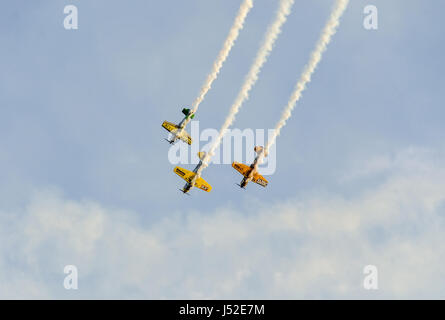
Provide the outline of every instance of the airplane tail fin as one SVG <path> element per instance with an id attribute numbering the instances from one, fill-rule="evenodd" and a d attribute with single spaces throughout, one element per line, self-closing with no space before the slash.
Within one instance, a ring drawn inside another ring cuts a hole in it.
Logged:
<path id="1" fill-rule="evenodd" d="M 183 107 L 182 112 L 186 117 L 189 117 L 189 115 L 191 119 L 193 119 L 195 115 L 194 115 L 189 108 L 184 108 Z"/>

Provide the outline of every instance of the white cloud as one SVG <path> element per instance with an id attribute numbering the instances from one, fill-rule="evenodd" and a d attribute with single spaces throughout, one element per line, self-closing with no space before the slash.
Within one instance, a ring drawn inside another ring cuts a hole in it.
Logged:
<path id="1" fill-rule="evenodd" d="M 426 150 L 409 149 L 390 156 L 378 156 L 364 164 L 364 169 L 349 176 L 343 183 L 382 173 L 384 178 L 373 188 L 362 186 L 363 191 L 352 197 L 341 196 L 339 192 L 321 196 L 316 194 L 303 200 L 290 199 L 282 203 L 256 205 L 237 209 L 221 208 L 208 212 L 164 213 L 164 218 L 150 225 L 143 224 L 136 213 L 106 207 L 90 201 L 69 201 L 55 191 L 39 192 L 20 213 L 0 212 L 0 298 L 79 298 L 372 298 L 443 298 L 445 289 L 443 265 L 445 261 L 443 238 L 445 230 L 445 162 L 439 153 Z M 79 290 L 75 293 L 63 290 L 63 266 L 74 263 L 79 269 Z M 363 289 L 363 267 L 368 264 L 377 265 L 379 272 L 379 291 L 372 292 Z"/>

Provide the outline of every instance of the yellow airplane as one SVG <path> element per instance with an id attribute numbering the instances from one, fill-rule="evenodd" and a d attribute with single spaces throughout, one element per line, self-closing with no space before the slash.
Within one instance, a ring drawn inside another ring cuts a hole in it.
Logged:
<path id="1" fill-rule="evenodd" d="M 258 147 L 258 146 L 253 149 L 257 154 L 257 155 L 253 163 L 249 166 L 241 163 L 235 162 L 232 163 L 232 167 L 243 175 L 244 177 L 241 182 L 241 184 L 237 184 L 244 190 L 250 180 L 264 187 L 268 186 L 268 181 L 255 170 L 254 168 L 258 160 L 260 154 L 264 147 Z M 264 154 L 267 156 L 267 153 Z"/>
<path id="2" fill-rule="evenodd" d="M 198 170 L 202 165 L 202 160 L 204 159 L 205 153 L 203 152 L 198 152 L 198 156 L 200 160 L 199 164 L 197 165 L 193 171 L 190 171 L 183 168 L 179 167 L 178 166 L 174 168 L 174 172 L 179 176 L 187 182 L 183 188 L 184 189 L 180 189 L 184 194 L 188 194 L 188 193 L 192 187 L 196 187 L 204 191 L 209 192 L 210 192 L 212 188 L 210 184 L 207 183 L 204 179 L 200 177 L 195 181 L 194 186 L 192 186 L 192 180 L 195 176 Z"/>
<path id="3" fill-rule="evenodd" d="M 194 114 L 190 109 L 186 108 L 185 107 L 182 111 L 182 112 L 185 116 L 185 118 L 178 124 L 177 125 L 173 123 L 166 121 L 162 122 L 162 127 L 169 131 L 173 136 L 172 140 L 164 139 L 166 140 L 171 144 L 175 143 L 177 139 L 179 139 L 185 142 L 190 145 L 192 144 L 192 140 L 190 136 L 184 129 L 187 124 L 194 118 Z"/>

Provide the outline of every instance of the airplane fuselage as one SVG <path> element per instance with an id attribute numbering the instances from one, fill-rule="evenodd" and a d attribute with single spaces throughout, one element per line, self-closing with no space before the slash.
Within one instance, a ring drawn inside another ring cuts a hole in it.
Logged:
<path id="1" fill-rule="evenodd" d="M 189 192 L 191 188 L 191 184 L 190 183 L 186 183 L 182 190 L 180 190 L 184 193 L 188 193 Z"/>
<path id="2" fill-rule="evenodd" d="M 178 124 L 179 130 L 185 129 L 184 128 L 188 122 L 187 119 L 189 118 L 187 117 L 188 116 L 184 117 L 182 121 Z"/>
<path id="3" fill-rule="evenodd" d="M 248 178 L 244 177 L 241 182 L 240 185 L 241 188 L 245 188 L 247 185 L 249 181 L 248 182 Z"/>
<path id="4" fill-rule="evenodd" d="M 248 176 L 243 178 L 240 184 L 240 186 L 241 188 L 245 188 L 247 185 L 252 179 L 252 171 L 254 170 L 255 166 L 258 161 L 259 157 L 259 154 L 255 159 L 253 163 L 250 166 L 250 171 L 248 172 Z"/>
<path id="5" fill-rule="evenodd" d="M 192 187 L 193 187 L 191 182 L 187 182 L 184 186 L 182 190 L 184 194 L 185 193 L 188 193 Z M 202 160 L 200 160 L 200 161 L 193 171 L 195 173 L 197 173 L 199 169 L 202 165 Z"/>
<path id="6" fill-rule="evenodd" d="M 193 118 L 194 117 L 194 113 L 193 112 L 189 114 L 184 117 L 183 119 L 178 125 L 180 132 L 182 131 Z"/>

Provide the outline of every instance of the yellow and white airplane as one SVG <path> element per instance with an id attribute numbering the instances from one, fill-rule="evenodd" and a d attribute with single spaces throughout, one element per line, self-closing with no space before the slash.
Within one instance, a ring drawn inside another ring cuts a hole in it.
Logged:
<path id="1" fill-rule="evenodd" d="M 194 186 L 192 186 L 192 180 L 195 176 L 196 175 L 198 170 L 202 165 L 202 161 L 205 157 L 205 153 L 203 152 L 198 152 L 198 156 L 200 160 L 199 164 L 197 165 L 193 171 L 190 171 L 186 169 L 179 167 L 178 166 L 174 168 L 174 172 L 187 182 L 183 188 L 184 189 L 180 189 L 184 194 L 188 194 L 188 193 L 192 187 L 196 187 L 204 191 L 209 192 L 210 192 L 212 188 L 210 184 L 207 183 L 204 179 L 200 177 L 195 181 Z"/>
<path id="2" fill-rule="evenodd" d="M 178 124 L 177 125 L 173 123 L 166 121 L 162 122 L 162 127 L 169 131 L 173 136 L 172 140 L 164 139 L 166 140 L 171 144 L 175 143 L 177 139 L 179 139 L 185 142 L 190 145 L 192 144 L 192 140 L 190 136 L 184 129 L 187 124 L 194 118 L 194 114 L 190 109 L 186 108 L 185 107 L 182 111 L 182 112 L 185 116 L 185 118 Z"/>
<path id="3" fill-rule="evenodd" d="M 249 166 L 241 163 L 235 162 L 232 163 L 232 167 L 243 175 L 244 177 L 239 185 L 243 190 L 247 186 L 248 182 L 252 181 L 264 187 L 268 186 L 268 181 L 254 169 L 257 162 L 260 154 L 263 148 L 258 146 L 253 149 L 257 154 L 257 155 L 253 163 Z M 267 156 L 267 153 L 264 154 Z"/>

